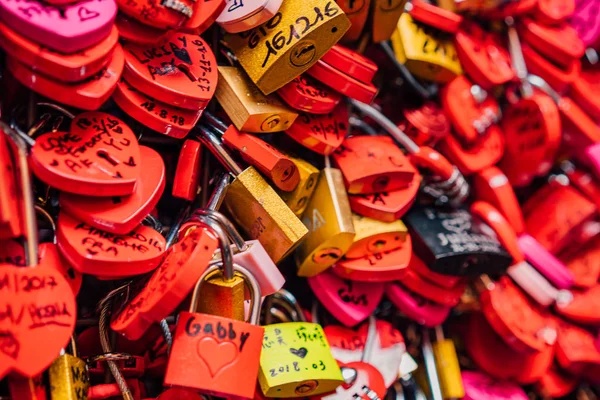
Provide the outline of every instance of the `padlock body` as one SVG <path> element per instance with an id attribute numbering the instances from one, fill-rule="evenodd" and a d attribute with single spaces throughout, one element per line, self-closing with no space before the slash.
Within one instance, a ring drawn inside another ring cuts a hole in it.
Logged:
<path id="1" fill-rule="evenodd" d="M 264 328 L 243 322 L 205 314 L 181 312 L 177 326 L 164 380 L 165 385 L 196 389 L 204 393 L 219 396 L 229 396 L 247 398 L 253 398 L 257 379 Z"/>
<path id="2" fill-rule="evenodd" d="M 302 322 L 290 322 L 265 326 L 260 363 L 259 384 L 265 396 L 270 397 L 301 397 L 315 395 L 332 391 L 343 382 L 339 366 L 333 357 L 326 337 L 321 326 L 317 324 Z"/>
<path id="3" fill-rule="evenodd" d="M 196 310 L 197 312 L 220 316 L 226 318 L 242 321 L 245 319 L 244 310 L 244 280 L 241 276 L 236 275 L 229 281 L 225 280 L 221 272 L 219 272 L 202 283 L 202 294 L 199 298 Z"/>
<path id="4" fill-rule="evenodd" d="M 296 187 L 293 191 L 289 192 L 278 190 L 280 196 L 296 216 L 301 217 L 308 204 L 314 192 L 319 175 L 319 170 L 310 163 L 300 158 L 292 156 L 288 154 L 288 158 L 294 163 L 299 173 L 300 179 Z"/>
<path id="5" fill-rule="evenodd" d="M 87 366 L 85 361 L 70 354 L 63 354 L 56 359 L 49 368 L 50 390 L 51 400 L 72 400 L 87 399 L 88 390 L 90 385 Z"/>
<path id="6" fill-rule="evenodd" d="M 465 395 L 462 381 L 460 368 L 456 351 L 453 341 L 450 339 L 443 339 L 432 344 L 437 370 L 443 397 L 448 399 L 455 398 L 461 398 Z"/>
<path id="7" fill-rule="evenodd" d="M 380 221 L 353 213 L 352 218 L 354 227 L 356 234 L 352 245 L 345 255 L 345 257 L 350 259 L 364 257 L 371 255 L 395 250 L 405 245 L 408 231 L 404 223 L 400 220 L 388 223 Z"/>

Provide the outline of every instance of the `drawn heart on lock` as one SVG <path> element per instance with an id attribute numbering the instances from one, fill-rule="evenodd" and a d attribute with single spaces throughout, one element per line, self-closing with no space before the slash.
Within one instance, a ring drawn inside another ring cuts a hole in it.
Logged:
<path id="1" fill-rule="evenodd" d="M 213 337 L 204 337 L 198 341 L 197 348 L 197 352 L 200 359 L 205 363 L 209 370 L 210 375 L 214 378 L 222 369 L 230 365 L 236 361 L 238 356 L 238 348 L 234 343 L 229 341 L 219 342 Z"/>
<path id="2" fill-rule="evenodd" d="M 166 242 L 164 237 L 157 231 L 147 226 L 140 225 L 130 232 L 124 235 L 117 235 L 100 230 L 76 219 L 65 213 L 59 213 L 57 228 L 57 239 L 59 250 L 72 266 L 80 272 L 105 277 L 114 277 L 121 278 L 146 273 L 156 268 L 163 258 Z"/>
<path id="3" fill-rule="evenodd" d="M 35 175 L 43 181 L 62 191 L 89 196 L 122 196 L 131 194 L 141 173 L 140 150 L 136 137 L 130 128 L 122 121 L 112 115 L 101 112 L 86 112 L 78 115 L 72 122 L 70 132 L 51 132 L 37 138 L 31 152 L 31 167 Z"/>
<path id="4" fill-rule="evenodd" d="M 75 297 L 67 282 L 59 271 L 44 258 L 41 263 L 34 267 L 20 267 L 4 264 L 0 265 L 0 281 L 5 282 L 3 286 L 3 295 L 0 299 L 0 307 L 5 317 L 0 322 L 0 379 L 12 369 L 25 377 L 32 377 L 40 373 L 49 366 L 69 340 L 75 327 L 76 311 Z"/>
<path id="5" fill-rule="evenodd" d="M 307 279 L 309 285 L 315 295 L 328 311 L 341 322 L 347 326 L 353 326 L 363 321 L 375 310 L 383 295 L 383 283 L 360 282 L 347 280 L 338 277 L 333 271 L 329 270 Z"/>
<path id="6" fill-rule="evenodd" d="M 298 349 L 292 348 L 290 348 L 290 353 L 291 353 L 301 358 L 305 358 L 308 352 L 309 351 L 305 348 L 303 347 Z"/>
<path id="7" fill-rule="evenodd" d="M 164 190 L 165 184 L 165 167 L 162 157 L 154 150 L 148 147 L 140 146 L 140 168 L 144 173 L 140 175 L 132 195 L 127 196 L 103 197 L 92 197 L 65 193 L 61 193 L 60 198 L 61 209 L 76 218 L 94 227 L 116 234 L 126 234 L 132 231 L 154 209 Z"/>
<path id="8" fill-rule="evenodd" d="M 100 41 L 110 34 L 117 11 L 117 3 L 113 0 L 93 0 L 81 1 L 59 7 L 48 5 L 41 1 L 33 0 L 16 1 L 6 0 L 0 0 L 0 16 L 3 21 L 18 33 L 47 48 L 63 53 L 74 53 L 89 47 Z"/>

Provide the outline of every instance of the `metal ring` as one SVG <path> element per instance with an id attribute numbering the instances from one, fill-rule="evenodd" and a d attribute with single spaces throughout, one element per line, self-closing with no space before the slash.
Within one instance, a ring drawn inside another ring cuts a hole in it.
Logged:
<path id="1" fill-rule="evenodd" d="M 99 361 L 103 362 L 116 361 L 132 359 L 135 357 L 129 353 L 113 352 L 105 353 L 90 357 L 86 361 L 87 364 L 91 364 Z"/>

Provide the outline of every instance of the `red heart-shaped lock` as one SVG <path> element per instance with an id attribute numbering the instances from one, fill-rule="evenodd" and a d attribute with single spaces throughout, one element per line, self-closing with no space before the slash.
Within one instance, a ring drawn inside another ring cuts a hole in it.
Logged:
<path id="1" fill-rule="evenodd" d="M 446 136 L 450 133 L 450 123 L 446 115 L 440 107 L 435 102 L 427 101 L 421 107 L 411 108 L 404 108 L 403 113 L 405 120 L 397 126 L 402 130 L 416 143 L 420 146 L 434 146 L 438 141 Z"/>
<path id="2" fill-rule="evenodd" d="M 2 282 L 2 296 L 0 296 L 0 308 L 3 317 L 0 321 L 0 378 L 4 377 L 11 369 L 26 377 L 32 377 L 40 373 L 50 365 L 68 342 L 74 330 L 77 312 L 74 294 L 59 270 L 50 265 L 48 258 L 43 258 L 36 267 L 19 267 L 11 265 L 0 265 L 0 282 Z"/>
<path id="3" fill-rule="evenodd" d="M 373 79 L 378 69 L 378 67 L 376 63 L 356 52 L 340 45 L 334 45 L 331 49 L 322 56 L 321 60 L 336 69 L 364 83 L 370 83 Z"/>
<path id="4" fill-rule="evenodd" d="M 403 216 L 410 208 L 416 199 L 421 180 L 421 175 L 417 173 L 413 177 L 412 181 L 407 188 L 397 190 L 388 192 L 383 192 L 371 194 L 364 194 L 348 195 L 349 201 L 352 211 L 358 214 L 385 222 L 394 222 Z"/>
<path id="5" fill-rule="evenodd" d="M 575 10 L 575 0 L 538 0 L 538 4 L 535 16 L 536 19 L 545 24 L 550 25 L 557 24 L 563 21 L 573 14 Z"/>
<path id="6" fill-rule="evenodd" d="M 51 78 L 67 82 L 78 82 L 88 78 L 97 73 L 108 64 L 111 59 L 110 55 L 118 42 L 119 34 L 118 30 L 113 27 L 109 35 L 97 44 L 80 52 L 72 54 L 61 54 L 47 49 L 17 33 L 4 24 L 0 23 L 0 45 L 8 55 L 31 68 Z"/>
<path id="7" fill-rule="evenodd" d="M 572 89 L 570 94 L 573 98 L 591 117 L 597 121 L 600 120 L 600 100 L 594 95 L 600 88 L 600 70 L 592 69 L 583 69 L 580 74 L 573 84 Z"/>
<path id="8" fill-rule="evenodd" d="M 543 79 L 555 90 L 560 93 L 565 93 L 580 75 L 581 69 L 581 61 L 578 59 L 574 59 L 565 67 L 561 67 L 548 60 L 526 44 L 524 42 L 521 46 L 522 51 L 529 73 L 539 76 Z"/>
<path id="9" fill-rule="evenodd" d="M 182 198 L 189 201 L 193 201 L 197 194 L 199 185 L 202 149 L 200 142 L 193 140 L 186 140 L 181 148 L 178 159 L 172 191 L 174 197 Z"/>
<path id="10" fill-rule="evenodd" d="M 63 83 L 33 70 L 11 57 L 7 58 L 7 68 L 18 81 L 25 86 L 57 102 L 80 109 L 89 110 L 97 110 L 108 99 L 114 90 L 122 74 L 125 60 L 122 47 L 117 44 L 112 53 L 109 63 L 96 74 L 80 82 L 72 83 Z"/>
<path id="11" fill-rule="evenodd" d="M 115 25 L 121 38 L 126 41 L 141 45 L 153 45 L 162 44 L 170 32 L 148 26 L 132 18 L 119 13 L 115 20 Z"/>
<path id="12" fill-rule="evenodd" d="M 580 375 L 587 368 L 600 366 L 600 353 L 595 345 L 595 335 L 584 329 L 561 320 L 558 324 L 558 336 L 556 346 L 556 360 L 561 367 L 576 375 Z"/>
<path id="13" fill-rule="evenodd" d="M 116 104 L 129 115 L 144 125 L 157 132 L 179 139 L 185 137 L 195 125 L 201 116 L 203 111 L 197 110 L 192 110 L 176 107 L 149 97 L 136 89 L 124 80 L 121 80 L 118 85 L 112 97 Z"/>
<path id="14" fill-rule="evenodd" d="M 567 267 L 574 274 L 574 285 L 578 287 L 589 288 L 596 285 L 600 277 L 600 236 L 597 236 L 591 240 L 581 249 L 572 256 L 567 258 L 560 257 Z"/>
<path id="15" fill-rule="evenodd" d="M 457 53 L 462 66 L 474 82 L 485 89 L 490 89 L 495 86 L 506 83 L 512 80 L 515 76 L 511 66 L 510 56 L 507 50 L 503 48 L 498 36 L 484 30 L 474 22 L 466 21 L 461 25 L 460 30 L 456 33 L 455 42 Z"/>
<path id="16" fill-rule="evenodd" d="M 345 138 L 348 130 L 348 121 L 349 117 L 347 108 L 343 103 L 336 107 L 332 113 L 320 115 L 316 115 L 307 113 L 301 113 L 294 123 L 285 133 L 293 139 L 304 146 L 322 155 L 330 155 L 337 148 L 341 145 Z"/>
<path id="17" fill-rule="evenodd" d="M 96 228 L 112 233 L 124 235 L 132 231 L 154 209 L 164 190 L 165 184 L 165 166 L 160 154 L 148 147 L 140 146 L 140 168 L 143 172 L 137 181 L 134 191 L 131 195 L 118 197 L 92 197 L 65 193 L 61 193 L 60 198 L 61 209 L 72 216 Z"/>
<path id="18" fill-rule="evenodd" d="M 359 281 L 372 282 L 386 282 L 401 279 L 406 273 L 412 254 L 410 235 L 406 235 L 406 240 L 400 248 L 388 252 L 382 253 L 372 254 L 362 258 L 352 259 L 344 259 L 333 265 L 332 271 L 341 278 Z"/>
<path id="19" fill-rule="evenodd" d="M 458 276 L 446 275 L 434 272 L 419 258 L 413 255 L 410 262 L 409 267 L 412 271 L 416 272 L 419 276 L 443 288 L 451 289 L 464 282 L 464 279 Z"/>
<path id="20" fill-rule="evenodd" d="M 466 283 L 464 282 L 457 283 L 456 285 L 449 288 L 439 286 L 424 279 L 418 274 L 417 274 L 413 265 L 418 264 L 424 264 L 417 256 L 413 255 L 410 263 L 405 275 L 400 280 L 401 283 L 409 289 L 423 297 L 436 303 L 452 307 L 457 305 L 466 287 Z M 417 268 L 423 269 L 423 266 Z"/>
<path id="21" fill-rule="evenodd" d="M 169 315 L 184 300 L 208 266 L 218 245 L 218 239 L 211 233 L 204 229 L 194 229 L 185 238 L 169 248 L 164 260 L 135 298 L 130 301 L 119 313 L 114 315 L 111 324 L 111 328 L 132 340 L 138 340 L 155 323 Z"/>
<path id="22" fill-rule="evenodd" d="M 193 33 L 199 35 L 201 34 L 213 24 L 224 9 L 227 3 L 225 0 L 206 0 L 204 1 L 196 1 L 193 7 L 194 10 L 191 18 L 187 20 L 181 30 L 185 32 Z"/>
<path id="23" fill-rule="evenodd" d="M 353 368 L 356 372 L 356 376 L 352 383 L 340 385 L 334 393 L 311 397 L 310 400 L 341 400 L 354 399 L 367 400 L 375 398 L 384 398 L 387 389 L 382 375 L 374 366 L 364 362 L 358 361 L 345 364 L 337 362 L 342 367 Z"/>
<path id="24" fill-rule="evenodd" d="M 409 12 L 413 19 L 422 23 L 446 32 L 456 34 L 464 20 L 462 16 L 453 12 L 426 2 L 424 1 L 417 0 L 410 3 Z"/>
<path id="25" fill-rule="evenodd" d="M 119 11 L 128 16 L 134 18 L 144 24 L 152 27 L 164 29 L 171 28 L 177 28 L 183 25 L 193 14 L 193 3 L 186 0 L 178 0 L 171 2 L 158 2 L 151 0 L 130 1 L 126 0 L 118 0 Z"/>
<path id="26" fill-rule="evenodd" d="M 420 324 L 430 328 L 442 324 L 447 318 L 451 310 L 451 307 L 432 302 L 415 293 L 403 287 L 398 283 L 388 283 L 385 287 L 385 292 L 386 296 L 396 307 L 400 312 L 410 319 Z"/>
<path id="27" fill-rule="evenodd" d="M 150 45 L 144 46 L 133 44 L 124 45 L 125 55 L 125 63 L 124 78 L 134 87 L 150 97 L 175 106 L 195 110 L 204 109 L 215 93 L 218 77 L 217 64 L 213 53 L 210 48 L 200 36 L 182 33 L 173 33 L 162 46 Z"/>
<path id="28" fill-rule="evenodd" d="M 0 239 L 5 239 L 18 237 L 22 234 L 21 213 L 19 207 L 20 201 L 19 196 L 20 196 L 15 173 L 16 168 L 16 164 L 13 159 L 6 137 L 0 129 L 0 181 L 3 183 L 0 186 Z"/>
<path id="29" fill-rule="evenodd" d="M 501 3 L 490 11 L 487 11 L 482 15 L 488 18 L 495 19 L 503 19 L 508 16 L 514 16 L 523 14 L 528 12 L 535 8 L 537 4 L 538 0 L 523 0 L 516 2 L 503 2 Z"/>
<path id="30" fill-rule="evenodd" d="M 58 246 L 61 252 L 74 268 L 83 273 L 104 277 L 110 277 L 119 278 L 142 274 L 153 270 L 161 262 L 164 252 L 166 243 L 164 237 L 158 232 L 147 226 L 140 225 L 130 232 L 124 235 L 117 235 L 103 231 L 88 225 L 72 217 L 65 213 L 61 213 L 58 218 L 57 229 L 57 236 Z"/>
<path id="31" fill-rule="evenodd" d="M 126 124 L 112 115 L 100 112 L 89 112 L 78 115 L 72 122 L 70 132 L 52 132 L 38 137 L 32 149 L 30 164 L 35 175 L 44 182 L 62 191 L 90 196 L 115 196 L 128 195 L 133 192 L 140 173 L 140 152 L 136 137 Z"/>
<path id="32" fill-rule="evenodd" d="M 71 267 L 68 262 L 61 257 L 57 246 L 53 243 L 43 243 L 38 246 L 38 253 L 39 263 L 54 267 L 62 274 L 64 278 L 69 284 L 75 295 L 78 295 L 82 282 L 82 275 Z M 0 263 L 7 265 L 12 265 L 22 267 L 26 266 L 24 247 L 15 241 L 11 240 L 2 243 L 0 246 Z"/>
<path id="33" fill-rule="evenodd" d="M 317 298 L 332 315 L 346 326 L 353 326 L 365 320 L 377 307 L 383 295 L 383 283 L 361 282 L 355 282 L 348 280 L 344 280 L 331 271 L 326 271 L 308 279 L 308 283 Z"/>
<path id="34" fill-rule="evenodd" d="M 598 310 L 600 306 L 600 283 L 590 288 L 581 290 L 572 290 L 573 299 L 565 304 L 558 302 L 556 305 L 556 311 L 566 318 L 581 324 L 588 324 L 597 325 L 600 321 L 600 315 L 598 315 Z"/>
<path id="35" fill-rule="evenodd" d="M 520 32 L 524 40 L 536 50 L 549 59 L 564 67 L 568 67 L 572 60 L 581 58 L 585 52 L 585 47 L 578 35 L 576 30 L 569 25 L 563 24 L 554 26 L 544 25 L 537 21 L 527 18 L 522 20 Z"/>
<path id="36" fill-rule="evenodd" d="M 289 83 L 278 89 L 277 94 L 291 107 L 301 111 L 314 114 L 326 114 L 332 112 L 341 100 L 342 96 L 338 93 L 310 76 L 305 74 L 297 77 Z"/>
<path id="37" fill-rule="evenodd" d="M 557 398 L 565 396 L 574 391 L 579 382 L 579 378 L 570 375 L 559 369 L 555 366 L 552 366 L 540 379 L 535 385 L 536 391 L 540 393 L 543 396 L 550 398 Z"/>
<path id="38" fill-rule="evenodd" d="M 370 104 L 378 93 L 378 89 L 371 82 L 364 83 L 345 73 L 323 61 L 318 60 L 312 67 L 308 69 L 306 73 L 333 89 L 346 96 L 364 103 Z"/>
<path id="39" fill-rule="evenodd" d="M 555 339 L 555 326 L 515 285 L 506 275 L 493 284 L 493 288 L 482 293 L 480 297 L 482 310 L 487 320 L 497 333 L 509 345 L 519 352 L 530 351 L 544 351 Z"/>

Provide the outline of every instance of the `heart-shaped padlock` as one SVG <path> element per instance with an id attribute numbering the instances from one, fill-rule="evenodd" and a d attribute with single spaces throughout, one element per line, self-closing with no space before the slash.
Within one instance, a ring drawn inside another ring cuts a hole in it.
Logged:
<path id="1" fill-rule="evenodd" d="M 92 197 L 62 192 L 60 196 L 61 209 L 77 219 L 96 228 L 115 234 L 125 235 L 135 229 L 150 212 L 154 209 L 164 190 L 165 184 L 165 167 L 161 156 L 151 148 L 144 146 L 140 146 L 140 168 L 143 172 L 138 179 L 133 193 L 127 196 L 99 197 Z"/>
<path id="2" fill-rule="evenodd" d="M 417 257 L 413 256 L 409 265 L 410 269 L 415 272 L 422 278 L 440 287 L 450 289 L 454 288 L 464 283 L 465 281 L 463 278 L 455 276 L 440 274 L 435 272 L 428 268 L 426 264 Z"/>
<path id="3" fill-rule="evenodd" d="M 537 9 L 535 13 L 535 18 L 544 24 L 551 25 L 558 24 L 564 21 L 574 13 L 576 0 L 538 0 Z"/>
<path id="4" fill-rule="evenodd" d="M 122 47 L 117 44 L 112 53 L 109 63 L 96 74 L 80 82 L 70 83 L 61 82 L 37 72 L 33 70 L 11 57 L 7 59 L 6 66 L 17 81 L 36 92 L 60 103 L 84 110 L 95 110 L 101 107 L 114 91 L 123 71 L 124 63 L 124 55 Z"/>
<path id="5" fill-rule="evenodd" d="M 361 361 L 346 363 L 339 363 L 341 368 L 350 369 L 354 371 L 353 378 L 350 383 L 346 383 L 339 386 L 334 393 L 318 396 L 314 396 L 309 399 L 313 400 L 341 400 L 352 399 L 367 400 L 375 398 L 380 399 L 384 397 L 387 389 L 383 378 L 380 372 L 372 365 Z"/>
<path id="6" fill-rule="evenodd" d="M 542 376 L 535 386 L 537 392 L 544 396 L 552 398 L 557 398 L 565 396 L 574 391 L 579 383 L 579 379 L 566 373 L 554 366 L 548 370 L 544 376 Z"/>
<path id="7" fill-rule="evenodd" d="M 110 34 L 117 11 L 117 3 L 113 0 L 86 0 L 59 7 L 45 4 L 37 0 L 27 0 L 21 1 L 1 0 L 0 5 L 0 15 L 5 23 L 18 33 L 47 48 L 63 53 L 74 53 L 94 45 Z"/>
<path id="8" fill-rule="evenodd" d="M 383 295 L 383 284 L 371 282 L 355 282 L 338 277 L 333 271 L 329 270 L 307 279 L 308 283 L 314 294 L 328 311 L 337 319 L 345 325 L 351 327 L 365 320 L 377 307 Z"/>
<path id="9" fill-rule="evenodd" d="M 600 318 L 598 315 L 597 310 L 600 303 L 600 285 L 597 284 L 591 288 L 580 290 L 572 290 L 573 299 L 563 304 L 557 301 L 556 308 L 557 312 L 568 319 L 581 324 L 592 325 L 598 325 Z"/>
<path id="10" fill-rule="evenodd" d="M 118 42 L 119 33 L 116 27 L 112 28 L 108 36 L 93 46 L 84 51 L 71 54 L 61 54 L 47 49 L 13 30 L 4 24 L 0 22 L 0 46 L 6 51 L 9 56 L 49 77 L 66 82 L 78 82 L 86 79 L 97 73 L 108 64 L 111 59 L 111 55 Z"/>
<path id="11" fill-rule="evenodd" d="M 343 259 L 333 265 L 332 271 L 341 278 L 366 282 L 386 282 L 401 279 L 405 276 L 412 254 L 410 237 L 408 234 L 404 243 L 397 249 L 387 252 L 371 254 L 363 258 L 351 259 Z"/>
<path id="12" fill-rule="evenodd" d="M 198 110 L 193 110 L 176 107 L 156 99 L 150 97 L 139 91 L 123 79 L 118 84 L 112 97 L 116 104 L 129 115 L 144 125 L 157 132 L 179 139 L 184 138 L 196 124 L 203 113 Z"/>
<path id="13" fill-rule="evenodd" d="M 218 75 L 216 60 L 210 48 L 204 40 L 198 35 L 182 33 L 172 33 L 162 46 L 150 45 L 144 46 L 133 44 L 124 45 L 125 55 L 125 63 L 124 78 L 134 87 L 150 97 L 175 106 L 195 110 L 204 109 L 213 96 L 216 90 Z"/>
<path id="14" fill-rule="evenodd" d="M 397 126 L 408 135 L 417 145 L 433 147 L 437 142 L 447 136 L 450 132 L 450 122 L 441 108 L 435 102 L 427 101 L 421 107 L 411 108 L 404 108 L 403 113 L 405 120 Z"/>
<path id="15" fill-rule="evenodd" d="M 586 48 L 596 44 L 600 35 L 600 1 L 596 0 L 580 0 L 575 2 L 575 7 L 574 11 L 569 19 L 569 23 L 575 30 Z"/>
<path id="16" fill-rule="evenodd" d="M 582 328 L 564 321 L 559 321 L 558 326 L 558 336 L 556 344 L 556 359 L 559 365 L 571 373 L 577 375 L 581 375 L 586 368 L 595 367 L 597 368 L 600 364 L 600 353 L 595 345 L 595 336 L 588 331 Z"/>
<path id="17" fill-rule="evenodd" d="M 555 90 L 560 93 L 565 93 L 580 75 L 581 69 L 581 62 L 578 58 L 571 61 L 567 67 L 558 66 L 541 55 L 528 45 L 523 43 L 521 48 L 527 68 L 530 73 L 540 77 L 545 81 Z"/>
<path id="18" fill-rule="evenodd" d="M 451 307 L 456 306 L 459 302 L 461 297 L 464 292 L 466 285 L 465 283 L 460 283 L 453 287 L 447 288 L 441 287 L 424 279 L 414 271 L 414 268 L 410 265 L 417 263 L 423 263 L 415 254 L 411 258 L 411 262 L 405 274 L 400 280 L 403 286 L 425 298 L 436 303 Z"/>
<path id="19" fill-rule="evenodd" d="M 200 2 L 194 2 L 193 9 L 193 14 L 182 27 L 181 31 L 200 35 L 214 23 L 227 5 L 226 0 L 208 0 Z"/>
<path id="20" fill-rule="evenodd" d="M 583 69 L 578 78 L 573 82 L 571 93 L 572 98 L 596 121 L 600 120 L 600 100 L 598 100 L 594 94 L 600 87 L 600 70 L 594 69 Z"/>
<path id="21" fill-rule="evenodd" d="M 462 371 L 461 374 L 465 395 L 464 400 L 528 400 L 527 395 L 523 389 L 517 385 L 508 381 L 499 381 L 479 371 Z"/>
<path id="22" fill-rule="evenodd" d="M 289 83 L 278 89 L 277 94 L 290 106 L 298 110 L 313 114 L 324 114 L 331 113 L 339 103 L 342 97 L 339 93 L 331 89 L 314 78 L 307 74 L 301 74 Z"/>
<path id="23" fill-rule="evenodd" d="M 38 137 L 32 149 L 30 164 L 35 175 L 44 182 L 63 191 L 77 194 L 97 196 L 119 196 L 132 194 L 141 171 L 139 145 L 133 132 L 125 123 L 112 115 L 101 112 L 88 112 L 80 114 L 72 121 L 70 132 L 51 132 Z"/>
<path id="24" fill-rule="evenodd" d="M 157 2 L 150 0 L 135 1 L 117 0 L 119 11 L 128 16 L 136 19 L 142 23 L 149 26 L 162 29 L 175 28 L 180 28 L 188 19 L 192 17 L 194 12 L 193 8 L 193 3 L 187 0 L 177 0 L 169 2 Z"/>
<path id="25" fill-rule="evenodd" d="M 62 254 L 74 268 L 83 273 L 104 277 L 119 278 L 142 274 L 153 270 L 162 260 L 166 243 L 164 237 L 158 232 L 147 226 L 140 225 L 133 230 L 124 235 L 118 235 L 103 231 L 88 225 L 62 212 L 58 217 L 57 230 L 57 236 L 58 246 Z"/>
<path id="26" fill-rule="evenodd" d="M 342 144 L 348 131 L 348 121 L 349 117 L 347 108 L 343 103 L 336 107 L 332 113 L 317 115 L 306 113 L 301 113 L 292 126 L 285 131 L 286 134 L 299 143 L 320 154 L 329 155 Z"/>
<path id="27" fill-rule="evenodd" d="M 21 236 L 22 232 L 21 211 L 19 205 L 19 199 L 20 195 L 17 181 L 15 164 L 6 138 L 0 129 L 0 181 L 4 183 L 0 187 L 0 239 L 15 238 Z"/>
<path id="28" fill-rule="evenodd" d="M 161 29 L 151 27 L 142 23 L 135 19 L 122 14 L 118 14 L 115 20 L 115 26 L 117 27 L 119 35 L 125 41 L 141 45 L 151 45 L 162 44 L 170 34 L 170 31 L 166 31 Z"/>
<path id="29" fill-rule="evenodd" d="M 385 289 L 386 296 L 398 309 L 402 313 L 412 320 L 427 327 L 434 327 L 443 323 L 449 315 L 451 308 L 428 300 L 415 293 L 403 287 L 398 283 L 387 283 Z"/>
<path id="30" fill-rule="evenodd" d="M 12 265 L 1 265 L 0 270 L 0 281 L 4 282 L 0 305 L 4 317 L 0 322 L 0 329 L 2 340 L 0 355 L 0 378 L 12 370 L 26 377 L 32 377 L 40 373 L 49 366 L 69 340 L 74 330 L 77 312 L 74 294 L 61 272 L 55 266 L 50 264 L 51 259 L 44 257 L 36 267 L 19 267 Z"/>
<path id="31" fill-rule="evenodd" d="M 559 257 L 573 274 L 574 278 L 574 286 L 585 288 L 589 288 L 596 285 L 600 277 L 600 238 L 598 236 L 591 240 L 581 249 L 574 254 L 574 255 L 567 258 Z"/>
<path id="32" fill-rule="evenodd" d="M 560 65 L 567 67 L 573 59 L 579 59 L 585 54 L 585 47 L 574 28 L 566 24 L 554 26 L 543 25 L 538 21 L 527 18 L 522 20 L 520 32 L 525 41 L 544 56 Z"/>
<path id="33" fill-rule="evenodd" d="M 200 176 L 200 170 L 202 159 L 202 148 L 200 142 L 189 139 L 184 142 L 179 153 L 172 190 L 172 196 L 184 199 L 190 202 L 194 200 L 198 192 Z"/>

